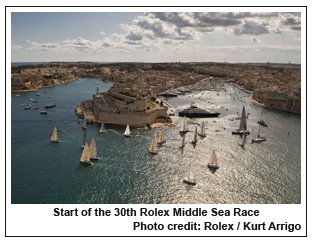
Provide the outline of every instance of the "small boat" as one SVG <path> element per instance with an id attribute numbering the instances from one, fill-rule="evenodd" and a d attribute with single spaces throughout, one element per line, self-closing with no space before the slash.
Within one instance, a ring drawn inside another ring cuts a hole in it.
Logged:
<path id="1" fill-rule="evenodd" d="M 31 98 L 28 100 L 32 102 L 33 100 L 33 98 Z"/>
<path id="2" fill-rule="evenodd" d="M 202 137 L 206 137 L 205 129 L 205 125 L 204 120 L 201 125 L 200 132 L 197 134 Z"/>
<path id="3" fill-rule="evenodd" d="M 90 154 L 89 149 L 87 141 L 85 145 L 80 160 L 80 162 L 85 164 L 88 165 L 92 165 L 91 161 L 90 160 Z"/>
<path id="4" fill-rule="evenodd" d="M 20 97 L 20 94 L 17 94 L 14 96 L 19 97 Z"/>
<path id="5" fill-rule="evenodd" d="M 40 111 L 40 114 L 48 114 L 48 113 L 45 109 L 44 111 Z"/>
<path id="6" fill-rule="evenodd" d="M 94 138 L 91 139 L 90 148 L 89 147 L 90 151 L 90 159 L 93 160 L 97 160 L 101 159 L 97 156 L 97 151 L 96 144 Z"/>
<path id="7" fill-rule="evenodd" d="M 44 107 L 46 108 L 51 108 L 57 106 L 54 104 L 49 104 Z"/>
<path id="8" fill-rule="evenodd" d="M 185 135 L 183 135 L 181 143 L 179 147 L 179 148 L 183 148 L 185 145 Z"/>
<path id="9" fill-rule="evenodd" d="M 27 110 L 31 109 L 31 105 L 26 106 L 28 107 L 24 107 L 25 110 Z"/>
<path id="10" fill-rule="evenodd" d="M 130 137 L 130 129 L 129 124 L 128 124 L 124 133 L 124 136 L 129 137 Z"/>
<path id="11" fill-rule="evenodd" d="M 38 107 L 33 107 L 33 109 L 38 109 Z"/>
<path id="12" fill-rule="evenodd" d="M 39 96 L 42 94 L 38 93 L 35 95 Z"/>
<path id="13" fill-rule="evenodd" d="M 149 148 L 148 152 L 152 154 L 158 154 L 157 149 L 157 140 L 156 133 L 155 131 L 154 136 L 152 140 L 152 142 Z"/>
<path id="14" fill-rule="evenodd" d="M 258 143 L 264 141 L 266 141 L 266 138 L 264 136 L 260 136 L 260 126 L 259 124 L 258 134 L 257 138 L 253 139 L 252 139 L 251 143 Z"/>
<path id="15" fill-rule="evenodd" d="M 100 133 L 104 133 L 105 131 L 105 127 L 103 122 L 102 122 L 100 130 Z"/>
<path id="16" fill-rule="evenodd" d="M 39 100 L 37 99 L 32 99 L 32 102 L 39 102 Z"/>
<path id="17" fill-rule="evenodd" d="M 51 137 L 51 142 L 59 143 L 58 135 L 57 130 L 57 129 L 55 126 Z"/>
<path id="18" fill-rule="evenodd" d="M 53 96 L 49 96 L 49 98 L 53 98 Z"/>
<path id="19" fill-rule="evenodd" d="M 180 134 L 181 132 L 181 134 L 189 132 L 188 127 L 187 121 L 185 116 L 184 115 L 184 120 L 181 126 Z"/>
<path id="20" fill-rule="evenodd" d="M 263 121 L 265 120 L 262 120 L 263 111 L 263 107 L 262 109 L 260 119 L 257 123 L 260 125 L 267 127 L 268 125 Z"/>
<path id="21" fill-rule="evenodd" d="M 193 137 L 192 142 L 192 144 L 196 144 L 198 140 L 197 137 L 197 126 L 196 126 Z"/>
<path id="22" fill-rule="evenodd" d="M 160 145 L 166 142 L 165 138 L 164 137 L 164 130 L 162 127 L 160 134 L 160 136 L 159 136 L 157 144 Z"/>
<path id="23" fill-rule="evenodd" d="M 246 114 L 244 105 L 243 107 L 241 116 L 239 129 L 236 129 L 236 130 L 231 133 L 233 134 L 248 134 L 250 133 L 247 129 Z"/>
<path id="24" fill-rule="evenodd" d="M 191 170 L 191 162 L 190 164 L 185 177 L 183 180 L 184 183 L 192 185 L 196 185 L 196 182 L 193 176 L 193 172 Z"/>
<path id="25" fill-rule="evenodd" d="M 84 113 L 83 121 L 82 126 L 83 129 L 87 129 L 86 118 L 86 114 Z"/>
<path id="26" fill-rule="evenodd" d="M 48 91 L 44 91 L 44 93 L 48 93 Z"/>
<path id="27" fill-rule="evenodd" d="M 217 163 L 217 160 L 215 151 L 213 150 L 212 154 L 208 163 L 207 167 L 211 169 L 219 169 L 219 167 Z"/>

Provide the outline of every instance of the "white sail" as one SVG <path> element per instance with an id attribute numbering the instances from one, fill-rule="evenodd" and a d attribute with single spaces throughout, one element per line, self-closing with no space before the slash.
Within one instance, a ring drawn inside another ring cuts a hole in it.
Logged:
<path id="1" fill-rule="evenodd" d="M 181 143 L 179 147 L 182 148 L 184 147 L 185 143 L 185 135 L 183 135 Z"/>
<path id="2" fill-rule="evenodd" d="M 105 127 L 103 122 L 102 122 L 100 130 L 100 134 L 101 133 L 105 132 Z"/>
<path id="3" fill-rule="evenodd" d="M 205 129 L 205 125 L 204 120 L 201 125 L 201 129 L 200 130 L 199 135 L 203 137 L 206 136 Z"/>
<path id="4" fill-rule="evenodd" d="M 197 136 L 197 128 L 196 126 L 194 133 L 192 141 L 192 143 L 196 143 L 198 141 Z"/>
<path id="5" fill-rule="evenodd" d="M 189 170 L 187 170 L 185 178 L 184 177 L 183 182 L 185 182 L 185 183 L 194 185 L 196 184 L 193 173 L 191 170 L 191 162 L 188 169 Z"/>
<path id="6" fill-rule="evenodd" d="M 96 145 L 94 138 L 91 139 L 90 148 L 90 158 L 93 159 L 98 159 Z"/>
<path id="7" fill-rule="evenodd" d="M 130 129 L 129 124 L 128 124 L 124 133 L 124 136 L 128 136 L 129 138 L 130 134 Z"/>
<path id="8" fill-rule="evenodd" d="M 158 144 L 161 144 L 165 142 L 164 134 L 164 130 L 162 127 L 159 138 L 158 139 Z"/>
<path id="9" fill-rule="evenodd" d="M 188 130 L 188 126 L 187 121 L 185 116 L 184 115 L 184 120 L 181 126 L 181 128 L 180 132 L 187 132 Z"/>
<path id="10" fill-rule="evenodd" d="M 59 142 L 58 137 L 57 129 L 55 126 L 51 137 L 51 141 L 54 142 Z"/>
<path id="11" fill-rule="evenodd" d="M 151 153 L 157 153 L 157 143 L 156 132 L 155 132 L 152 142 L 150 146 L 149 151 Z"/>
<path id="12" fill-rule="evenodd" d="M 84 147 L 84 149 L 81 156 L 80 161 L 81 162 L 86 163 L 90 162 L 90 154 L 88 144 L 87 142 Z"/>
<path id="13" fill-rule="evenodd" d="M 214 150 L 211 156 L 209 161 L 208 166 L 210 165 L 214 166 L 218 166 L 217 161 L 216 154 Z"/>

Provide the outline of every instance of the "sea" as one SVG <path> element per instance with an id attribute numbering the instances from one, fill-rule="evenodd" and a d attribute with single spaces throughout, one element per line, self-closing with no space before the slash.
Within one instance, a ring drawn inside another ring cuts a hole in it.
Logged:
<path id="1" fill-rule="evenodd" d="M 147 153 L 155 131 L 159 134 L 160 129 L 131 129 L 131 137 L 124 137 L 125 126 L 106 125 L 105 133 L 99 134 L 100 124 L 88 124 L 85 131 L 81 126 L 81 121 L 74 112 L 82 100 L 91 100 L 98 86 L 101 92 L 108 90 L 112 83 L 91 79 L 79 79 L 72 83 L 50 88 L 42 88 L 37 91 L 22 93 L 11 93 L 11 204 L 18 204 L 233 204 L 284 204 L 301 203 L 301 116 L 285 112 L 264 108 L 249 101 L 248 94 L 225 82 L 225 92 L 207 91 L 195 91 L 167 100 L 178 111 L 188 107 L 193 103 L 201 108 L 217 111 L 222 114 L 217 118 L 208 118 L 188 119 L 189 131 L 186 135 L 185 147 L 180 150 L 181 136 L 179 132 L 183 119 L 176 115 L 171 118 L 177 125 L 164 127 L 166 142 L 159 148 L 157 156 Z M 79 162 L 83 150 L 81 146 L 85 135 L 89 142 L 94 138 L 100 160 L 94 161 L 92 166 L 87 166 Z M 239 146 L 240 135 L 232 135 L 232 131 L 239 127 L 239 121 L 235 119 L 241 112 L 244 105 L 248 114 L 247 127 L 250 132 L 243 147 Z M 204 120 L 207 137 L 199 138 L 196 146 L 191 143 L 194 131 Z M 258 136 L 260 114 L 269 127 L 260 127 L 260 133 L 268 140 L 258 143 L 251 143 L 252 139 Z M 216 153 L 219 169 L 213 173 L 207 166 L 213 149 Z M 197 185 L 189 185 L 182 182 L 190 170 L 193 174 Z M 59 143 L 51 143 L 50 138 L 55 125 L 58 129 Z M 49 114 L 39 114 L 46 104 L 55 103 L 56 107 L 47 109 Z M 28 104 L 39 109 L 23 110 Z M 38 99 L 37 103 L 31 102 L 29 98 Z"/>

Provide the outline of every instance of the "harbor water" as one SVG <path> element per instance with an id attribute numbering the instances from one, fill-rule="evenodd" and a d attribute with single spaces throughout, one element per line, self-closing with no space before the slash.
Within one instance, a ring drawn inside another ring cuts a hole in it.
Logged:
<path id="1" fill-rule="evenodd" d="M 81 126 L 81 120 L 75 115 L 75 109 L 82 100 L 91 100 L 98 86 L 101 92 L 108 90 L 113 84 L 91 79 L 79 79 L 73 83 L 49 88 L 43 88 L 33 92 L 11 94 L 11 135 L 11 203 L 16 204 L 70 204 L 74 203 L 147 204 L 187 204 L 236 204 L 240 203 L 265 204 L 276 204 L 301 203 L 301 116 L 275 110 L 264 109 L 262 117 L 269 127 L 261 127 L 261 134 L 265 135 L 266 141 L 252 144 L 251 139 L 257 137 L 262 107 L 250 102 L 246 93 L 229 84 L 225 84 L 226 92 L 206 91 L 193 91 L 167 101 L 178 110 L 189 107 L 194 102 L 198 107 L 222 112 L 218 118 L 209 118 L 189 119 L 188 124 L 190 132 L 186 134 L 186 144 L 183 150 L 179 149 L 181 138 L 179 132 L 183 119 L 176 116 L 171 117 L 177 126 L 164 127 L 166 143 L 159 147 L 157 156 L 147 153 L 155 131 L 159 134 L 160 129 L 131 129 L 131 137 L 124 137 L 125 126 L 106 126 L 106 133 L 99 134 L 100 124 L 88 124 L 85 131 Z M 100 160 L 94 161 L 92 166 L 85 166 L 79 162 L 82 151 L 81 145 L 85 134 L 89 143 L 94 137 Z M 239 127 L 239 120 L 235 119 L 241 112 L 244 105 L 248 114 L 247 127 L 250 132 L 244 147 L 239 146 L 240 136 L 231 133 Z M 196 145 L 191 144 L 193 133 L 204 120 L 207 136 L 199 139 Z M 214 173 L 207 168 L 208 161 L 214 149 L 220 168 Z M 196 181 L 195 187 L 182 182 L 190 164 Z M 51 143 L 50 139 L 54 126 L 57 126 L 60 143 Z M 46 109 L 49 114 L 39 114 L 46 104 L 55 103 L 56 107 Z M 33 107 L 29 110 L 23 110 L 29 103 Z M 37 103 L 28 101 L 30 98 L 39 99 Z M 40 109 L 32 109 L 35 105 Z"/>

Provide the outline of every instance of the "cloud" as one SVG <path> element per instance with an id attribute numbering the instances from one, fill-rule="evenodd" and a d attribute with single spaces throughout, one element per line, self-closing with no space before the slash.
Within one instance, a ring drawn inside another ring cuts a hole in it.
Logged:
<path id="1" fill-rule="evenodd" d="M 40 43 L 42 44 L 33 41 L 27 40 L 25 41 L 31 45 L 27 50 L 31 50 L 46 51 L 59 51 L 60 47 L 60 45 L 56 43 Z"/>
<path id="2" fill-rule="evenodd" d="M 21 46 L 16 44 L 12 44 L 11 46 L 11 50 L 17 50 L 23 48 Z"/>
<path id="3" fill-rule="evenodd" d="M 126 35 L 126 36 L 125 38 L 129 40 L 138 41 L 143 39 L 143 36 L 141 34 L 135 33 L 131 31 Z"/>
<path id="4" fill-rule="evenodd" d="M 245 34 L 252 35 L 258 35 L 270 33 L 267 27 L 268 25 L 269 24 L 265 22 L 259 23 L 251 21 L 245 21 L 243 25 L 240 27 L 234 29 L 233 32 L 234 35 L 247 35 Z"/>

